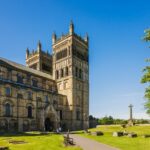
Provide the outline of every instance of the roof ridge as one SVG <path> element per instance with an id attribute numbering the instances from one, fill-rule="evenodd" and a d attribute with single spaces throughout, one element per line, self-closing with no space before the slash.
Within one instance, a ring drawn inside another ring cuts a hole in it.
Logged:
<path id="1" fill-rule="evenodd" d="M 34 68 L 29 68 L 29 67 L 22 64 L 17 63 L 13 61 L 9 60 L 5 58 L 0 57 L 0 61 L 2 61 L 18 69 L 23 70 L 27 72 L 29 72 L 35 74 L 39 76 L 42 76 L 49 79 L 54 80 L 52 75 L 50 75 L 41 71 L 33 69 Z"/>

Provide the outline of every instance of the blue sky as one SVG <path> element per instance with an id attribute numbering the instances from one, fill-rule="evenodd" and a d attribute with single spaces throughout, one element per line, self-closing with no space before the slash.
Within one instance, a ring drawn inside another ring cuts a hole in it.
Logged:
<path id="1" fill-rule="evenodd" d="M 148 49 L 148 44 L 142 41 L 143 31 L 150 26 L 150 2 L 145 0 L 123 0 L 125 1 L 117 0 L 12 0 L 0 0 L 0 56 L 20 63 L 25 64 L 25 51 L 27 47 L 30 49 L 35 49 L 37 45 L 38 40 L 41 40 L 43 49 L 51 51 L 51 36 L 54 30 L 58 36 L 68 32 L 68 28 L 71 18 L 75 25 L 75 31 L 83 37 L 87 31 L 90 38 L 90 114 L 91 114 L 97 117 L 101 117 L 107 115 L 111 115 L 116 118 L 128 118 L 128 106 L 131 102 L 134 106 L 134 118 L 149 118 L 146 114 L 143 105 L 144 101 L 144 90 L 145 86 L 140 84 L 140 79 L 142 75 L 142 70 L 145 65 L 147 65 L 144 60 L 150 56 L 150 49 Z"/>

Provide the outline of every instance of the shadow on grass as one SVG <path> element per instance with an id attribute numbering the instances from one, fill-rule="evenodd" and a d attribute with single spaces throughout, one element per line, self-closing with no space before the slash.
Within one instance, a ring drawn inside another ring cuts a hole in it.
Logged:
<path id="1" fill-rule="evenodd" d="M 71 131 L 70 134 L 82 134 L 86 132 L 83 131 Z"/>
<path id="2" fill-rule="evenodd" d="M 26 136 L 40 136 L 51 135 L 54 133 L 48 132 L 2 132 L 1 134 L 0 132 L 0 137 L 13 137 Z"/>

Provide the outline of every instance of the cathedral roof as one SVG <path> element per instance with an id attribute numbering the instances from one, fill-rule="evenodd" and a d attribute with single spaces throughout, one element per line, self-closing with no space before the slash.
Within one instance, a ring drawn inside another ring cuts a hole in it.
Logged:
<path id="1" fill-rule="evenodd" d="M 50 75 L 46 73 L 33 69 L 28 67 L 21 64 L 19 64 L 15 62 L 8 60 L 4 58 L 0 57 L 0 64 L 2 62 L 7 64 L 11 66 L 20 70 L 25 71 L 29 73 L 34 74 L 34 75 L 43 77 L 49 79 L 53 80 L 53 77 Z"/>

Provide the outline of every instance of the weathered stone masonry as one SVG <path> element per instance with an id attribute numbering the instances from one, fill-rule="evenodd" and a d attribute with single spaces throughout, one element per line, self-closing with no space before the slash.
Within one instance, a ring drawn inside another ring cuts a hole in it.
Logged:
<path id="1" fill-rule="evenodd" d="M 26 51 L 26 66 L 21 65 L 3 58 L 0 58 L 0 132 L 5 131 L 18 131 L 41 130 L 41 131 L 48 130 L 54 130 L 60 126 L 65 130 L 69 129 L 72 130 L 82 129 L 88 128 L 89 104 L 89 64 L 88 35 L 83 40 L 81 37 L 74 33 L 74 26 L 71 21 L 69 28 L 69 33 L 58 38 L 55 33 L 52 36 L 52 46 L 53 54 L 51 55 L 47 52 L 43 52 L 41 42 L 39 40 L 38 44 L 37 49 L 30 52 L 28 48 Z"/>

